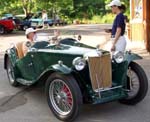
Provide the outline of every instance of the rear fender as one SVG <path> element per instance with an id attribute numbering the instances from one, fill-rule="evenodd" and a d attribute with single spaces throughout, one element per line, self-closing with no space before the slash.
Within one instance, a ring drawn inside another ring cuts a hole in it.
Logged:
<path id="1" fill-rule="evenodd" d="M 7 57 L 8 58 L 10 59 L 13 66 L 15 66 L 15 64 L 18 58 L 17 57 L 16 51 L 15 48 L 11 48 L 9 49 L 5 52 L 4 59 L 4 69 L 8 68 L 7 67 L 7 63 L 6 65 L 7 61 Z"/>
<path id="2" fill-rule="evenodd" d="M 4 69 L 8 68 L 7 67 L 7 62 L 8 54 L 5 54 L 4 57 Z"/>

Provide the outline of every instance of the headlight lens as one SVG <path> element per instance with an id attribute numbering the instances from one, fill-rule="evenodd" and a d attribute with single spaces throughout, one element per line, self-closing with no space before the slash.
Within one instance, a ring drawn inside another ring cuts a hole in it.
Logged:
<path id="1" fill-rule="evenodd" d="M 122 63 L 124 61 L 125 57 L 124 58 L 124 53 L 120 51 L 116 51 L 113 55 L 113 59 L 118 63 Z"/>
<path id="2" fill-rule="evenodd" d="M 85 59 L 81 58 L 82 57 L 78 57 L 74 59 L 73 62 L 72 62 L 76 70 L 80 71 L 83 70 L 86 64 L 86 63 Z"/>

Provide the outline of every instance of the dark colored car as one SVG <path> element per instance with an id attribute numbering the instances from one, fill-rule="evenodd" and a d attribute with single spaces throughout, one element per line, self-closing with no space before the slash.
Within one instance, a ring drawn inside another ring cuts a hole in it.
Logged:
<path id="1" fill-rule="evenodd" d="M 0 22 L 0 34 L 9 33 L 11 33 L 15 28 L 15 22 L 14 21 L 10 19 L 11 20 L 7 19 L 1 19 Z"/>
<path id="2" fill-rule="evenodd" d="M 55 26 L 59 25 L 60 26 L 67 25 L 67 22 L 63 20 L 53 20 L 53 22 Z"/>
<path id="3" fill-rule="evenodd" d="M 29 48 L 27 55 L 23 57 L 22 53 L 22 49 L 19 47 L 21 43 L 19 45 L 13 46 L 6 51 L 4 59 L 4 68 L 6 69 L 10 84 L 15 87 L 19 84 L 27 85 L 29 86 L 38 82 L 41 81 L 45 84 L 45 88 L 47 99 L 48 104 L 51 110 L 55 116 L 59 119 L 63 121 L 70 121 L 74 120 L 77 116 L 83 103 L 94 104 L 104 103 L 112 101 L 119 101 L 122 103 L 130 105 L 134 105 L 138 103 L 143 100 L 146 95 L 148 88 L 148 82 L 147 77 L 144 71 L 141 66 L 133 61 L 142 58 L 136 54 L 129 52 L 115 52 L 112 56 L 109 52 L 83 44 L 71 38 L 67 38 L 59 41 L 55 40 L 57 42 L 56 44 L 42 41 L 41 42 L 37 42 L 33 45 L 31 47 L 29 42 L 27 45 Z"/>
<path id="4" fill-rule="evenodd" d="M 31 17 L 23 15 L 15 15 L 14 19 L 15 18 L 19 20 L 18 27 L 19 30 L 24 30 L 25 32 L 26 29 L 31 27 L 31 23 L 30 19 Z"/>
<path id="5" fill-rule="evenodd" d="M 39 28 L 43 27 L 43 21 L 42 18 L 32 18 L 30 19 L 31 23 L 31 27 L 35 28 Z M 52 26 L 54 23 L 52 19 L 47 19 L 44 23 L 45 24 L 49 25 L 47 26 Z"/>
<path id="6" fill-rule="evenodd" d="M 54 23 L 53 19 L 46 19 L 48 20 L 44 21 L 44 23 L 43 23 L 42 16 L 42 12 L 40 11 L 38 12 L 36 12 L 32 17 L 30 20 L 31 22 L 31 27 L 34 28 L 41 28 L 44 26 L 42 25 L 45 24 L 49 26 L 52 26 Z"/>

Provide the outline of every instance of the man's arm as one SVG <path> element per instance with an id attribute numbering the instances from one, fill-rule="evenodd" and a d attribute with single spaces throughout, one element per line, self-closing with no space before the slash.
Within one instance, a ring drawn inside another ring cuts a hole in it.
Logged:
<path id="1" fill-rule="evenodd" d="M 119 27 L 117 27 L 116 33 L 113 44 L 111 50 L 111 51 L 115 51 L 115 45 L 117 42 L 121 34 L 121 28 Z"/>

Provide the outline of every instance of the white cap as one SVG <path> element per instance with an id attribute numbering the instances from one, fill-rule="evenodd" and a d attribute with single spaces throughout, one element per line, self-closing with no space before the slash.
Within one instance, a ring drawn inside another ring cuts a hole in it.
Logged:
<path id="1" fill-rule="evenodd" d="M 120 0 L 113 0 L 107 5 L 110 6 L 115 6 L 113 5 L 117 6 L 121 6 L 121 4 Z"/>
<path id="2" fill-rule="evenodd" d="M 28 28 L 27 30 L 26 28 L 25 35 L 28 35 L 30 33 L 35 32 L 37 31 L 32 28 Z"/>

